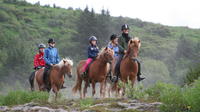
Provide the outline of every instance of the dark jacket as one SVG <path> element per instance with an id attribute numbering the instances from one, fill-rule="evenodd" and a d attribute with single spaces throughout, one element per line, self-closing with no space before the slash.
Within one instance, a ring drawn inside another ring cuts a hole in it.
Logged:
<path id="1" fill-rule="evenodd" d="M 127 34 L 122 33 L 122 35 L 120 36 L 118 41 L 119 45 L 119 50 L 120 54 L 124 54 L 124 50 L 127 50 L 128 46 L 128 41 L 132 38 Z"/>
<path id="2" fill-rule="evenodd" d="M 97 46 L 89 45 L 88 48 L 88 58 L 96 58 L 97 57 L 99 52 L 99 48 Z"/>

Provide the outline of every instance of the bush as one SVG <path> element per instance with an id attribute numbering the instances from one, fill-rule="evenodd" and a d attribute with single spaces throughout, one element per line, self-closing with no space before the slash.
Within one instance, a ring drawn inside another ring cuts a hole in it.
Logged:
<path id="1" fill-rule="evenodd" d="M 165 104 L 161 105 L 160 109 L 164 112 L 186 112 L 187 110 L 188 105 L 186 100 L 185 100 L 183 92 L 185 91 L 179 87 L 177 87 L 170 90 L 171 91 L 167 90 L 162 91 L 161 95 L 160 96 L 161 103 L 162 102 Z"/>
<path id="2" fill-rule="evenodd" d="M 160 101 L 160 97 L 164 91 L 170 91 L 177 87 L 178 86 L 172 85 L 174 84 L 169 84 L 161 82 L 155 82 L 157 83 L 153 86 L 152 86 L 145 90 L 145 92 L 149 94 L 149 96 L 150 96 L 154 99 Z"/>
<path id="3" fill-rule="evenodd" d="M 186 86 L 182 88 L 178 86 L 174 85 L 172 85 L 161 83 L 156 84 L 154 87 L 150 88 L 146 92 L 150 94 L 150 97 L 152 94 L 155 98 L 157 95 L 159 102 L 160 100 L 163 104 L 160 107 L 161 111 L 164 112 L 199 112 L 200 110 L 200 105 L 199 107 L 200 101 L 200 80 L 198 80 L 189 86 Z"/>
<path id="4" fill-rule="evenodd" d="M 43 92 L 37 92 L 21 91 L 12 91 L 7 94 L 7 95 L 0 98 L 0 105 L 15 105 L 27 103 L 33 101 L 47 101 L 49 95 L 47 94 L 49 93 Z"/>
<path id="5" fill-rule="evenodd" d="M 126 91 L 125 89 L 125 94 L 128 98 L 139 99 L 143 98 L 146 99 L 148 98 L 148 94 L 145 93 L 145 88 L 144 90 L 143 85 L 134 85 L 132 88 L 132 84 L 129 80 L 128 82 L 129 83 L 125 85 Z"/>
<path id="6" fill-rule="evenodd" d="M 5 12 L 0 10 L 0 22 L 5 22 L 9 20 L 9 15 Z"/>
<path id="7" fill-rule="evenodd" d="M 199 70 L 200 66 L 200 63 L 198 66 L 194 68 L 190 68 L 186 75 L 185 80 L 184 78 L 184 83 L 188 84 L 188 85 L 192 83 L 200 77 L 200 68 Z"/>
<path id="8" fill-rule="evenodd" d="M 185 92 L 184 96 L 189 105 L 188 104 L 188 108 L 192 111 L 190 112 L 199 112 L 200 110 L 200 105 L 199 107 L 200 101 L 200 80 L 198 80 L 194 82 L 192 86 L 193 87 L 188 88 L 190 87 L 187 87 L 187 91 Z"/>

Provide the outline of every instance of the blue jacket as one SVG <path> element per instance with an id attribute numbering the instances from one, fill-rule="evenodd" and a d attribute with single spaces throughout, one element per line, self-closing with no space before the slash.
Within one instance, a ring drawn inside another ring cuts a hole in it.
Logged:
<path id="1" fill-rule="evenodd" d="M 60 62 L 59 53 L 58 55 L 58 50 L 55 48 L 49 47 L 45 49 L 44 54 L 44 59 L 47 65 L 54 64 L 58 64 Z"/>
<path id="2" fill-rule="evenodd" d="M 93 58 L 97 57 L 99 52 L 99 48 L 97 46 L 93 46 L 91 45 L 89 46 L 88 47 L 88 58 Z"/>
<path id="3" fill-rule="evenodd" d="M 113 46 L 111 42 L 110 44 L 109 42 L 108 47 L 114 50 L 114 55 L 116 58 L 119 54 L 119 46 L 117 45 L 118 46 Z"/>

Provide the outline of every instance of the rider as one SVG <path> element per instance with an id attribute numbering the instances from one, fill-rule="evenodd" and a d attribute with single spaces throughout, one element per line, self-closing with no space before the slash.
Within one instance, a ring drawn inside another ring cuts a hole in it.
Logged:
<path id="1" fill-rule="evenodd" d="M 45 61 L 43 55 L 44 57 L 44 50 L 46 46 L 42 43 L 38 45 L 39 53 L 36 54 L 34 58 L 34 69 L 37 70 L 45 66 Z"/>
<path id="2" fill-rule="evenodd" d="M 85 64 L 84 65 L 82 69 L 82 74 L 83 72 L 82 76 L 85 77 L 86 77 L 87 73 L 86 74 L 88 67 L 88 65 L 94 60 L 96 60 L 94 59 L 98 56 L 99 50 L 99 49 L 97 45 L 97 38 L 95 36 L 91 36 L 90 38 L 89 36 L 89 40 L 88 53 L 88 59 L 87 59 Z"/>
<path id="3" fill-rule="evenodd" d="M 29 78 L 29 81 L 31 85 L 31 89 L 33 90 L 33 82 L 35 74 L 36 73 L 34 72 L 38 70 L 45 66 L 45 61 L 43 57 L 44 55 L 44 50 L 46 46 L 44 46 L 46 45 L 42 43 L 38 45 L 39 53 L 37 53 L 34 57 L 34 69 L 36 70 L 33 72 L 32 72 Z"/>
<path id="4" fill-rule="evenodd" d="M 119 47 L 120 45 L 119 50 L 120 48 L 119 52 L 120 51 L 119 59 L 116 65 L 115 73 L 118 77 L 120 74 L 120 64 L 123 57 L 126 52 L 127 46 L 128 48 L 128 43 L 131 38 L 129 35 L 129 26 L 127 24 L 123 24 L 125 25 L 122 25 L 121 29 L 122 33 L 121 37 L 119 37 Z M 140 77 L 141 73 L 140 68 L 140 63 L 137 59 L 138 67 L 139 65 L 138 70 L 137 78 L 138 76 L 137 80 L 140 81 L 146 78 Z"/>
<path id="5" fill-rule="evenodd" d="M 48 43 L 49 47 L 45 49 L 44 54 L 44 59 L 46 63 L 46 66 L 45 67 L 43 79 L 46 86 L 47 87 L 48 87 L 49 71 L 52 67 L 53 65 L 58 64 L 60 60 L 57 48 L 55 48 L 55 40 L 51 38 L 48 40 Z"/>
<path id="6" fill-rule="evenodd" d="M 118 59 L 119 53 L 118 39 L 119 39 L 116 34 L 112 34 L 110 37 L 110 41 L 108 45 L 108 47 L 114 50 L 114 55 L 115 59 Z"/>

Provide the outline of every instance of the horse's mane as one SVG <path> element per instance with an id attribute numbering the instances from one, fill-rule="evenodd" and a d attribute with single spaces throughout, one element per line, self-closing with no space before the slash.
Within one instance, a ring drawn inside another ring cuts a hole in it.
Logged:
<path id="1" fill-rule="evenodd" d="M 130 49 L 131 51 L 130 46 L 130 44 L 134 44 L 136 41 L 140 41 L 139 37 L 133 37 L 135 38 L 131 38 L 128 43 L 128 48 L 126 53 L 124 57 L 124 58 L 128 56 L 130 53 Z M 138 47 L 139 50 L 141 46 L 141 42 L 139 42 Z"/>
<path id="2" fill-rule="evenodd" d="M 72 67 L 73 65 L 73 61 L 69 58 L 63 58 L 58 64 L 58 66 L 62 66 L 64 63 L 65 60 L 68 64 L 69 63 Z"/>

